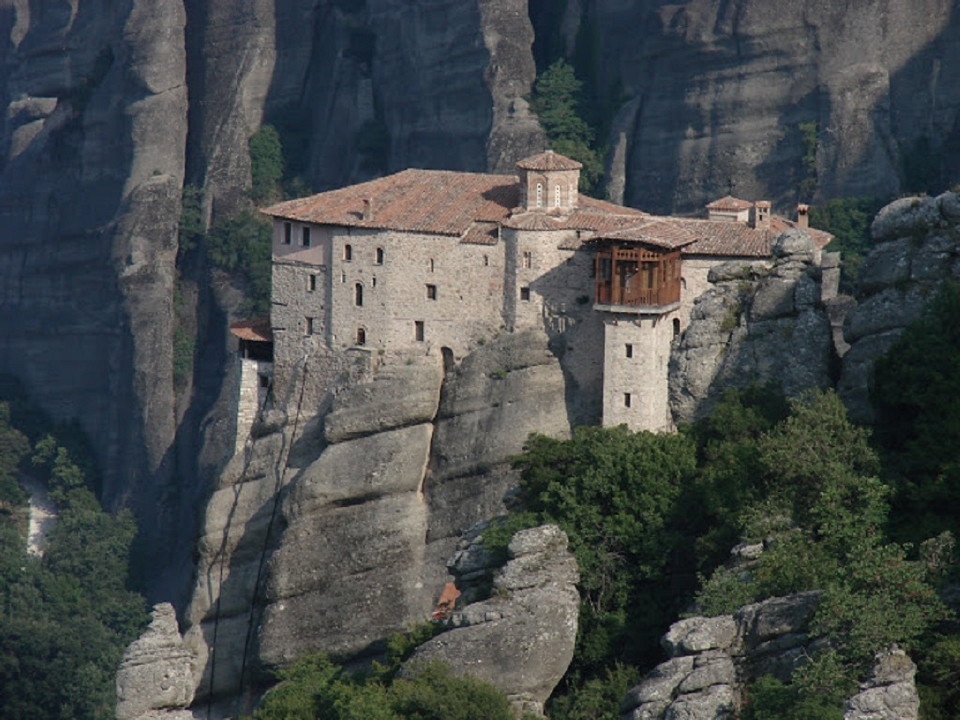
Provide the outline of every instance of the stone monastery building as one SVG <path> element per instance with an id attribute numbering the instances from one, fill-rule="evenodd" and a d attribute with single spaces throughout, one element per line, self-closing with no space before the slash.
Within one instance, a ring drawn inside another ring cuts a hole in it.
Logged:
<path id="1" fill-rule="evenodd" d="M 668 405 L 667 368 L 672 344 L 687 326 L 694 300 L 708 288 L 707 274 L 712 266 L 733 260 L 753 262 L 770 257 L 773 238 L 790 227 L 806 227 L 806 206 L 800 206 L 796 223 L 771 214 L 769 202 L 749 203 L 729 196 L 708 205 L 706 219 L 659 217 L 578 194 L 580 163 L 549 150 L 517 162 L 518 176 L 411 169 L 369 182 L 273 205 L 263 211 L 273 218 L 273 290 L 271 319 L 277 384 L 308 353 L 348 350 L 370 353 L 371 363 L 379 356 L 416 352 L 458 359 L 498 334 L 536 328 L 545 331 L 579 403 L 580 422 L 625 423 L 633 429 L 664 430 L 673 427 Z M 832 236 L 810 229 L 817 248 L 823 248 Z"/>

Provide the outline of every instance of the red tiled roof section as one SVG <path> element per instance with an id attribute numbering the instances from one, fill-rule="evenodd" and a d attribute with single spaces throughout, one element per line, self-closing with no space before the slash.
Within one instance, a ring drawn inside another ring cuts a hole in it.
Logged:
<path id="1" fill-rule="evenodd" d="M 669 218 L 652 218 L 649 222 L 623 230 L 619 230 L 603 234 L 604 239 L 628 241 L 651 245 L 671 250 L 687 246 L 698 241 L 700 237 L 684 224 Z"/>
<path id="2" fill-rule="evenodd" d="M 563 155 L 547 150 L 547 151 L 522 159 L 516 163 L 516 167 L 523 170 L 542 171 L 578 170 L 582 168 L 582 164 Z"/>
<path id="3" fill-rule="evenodd" d="M 732 211 L 737 212 L 753 208 L 753 203 L 727 195 L 704 206 L 707 210 L 726 211 Z"/>
<path id="4" fill-rule="evenodd" d="M 231 324 L 229 328 L 232 334 L 242 340 L 258 342 L 273 342 L 272 330 L 269 317 L 260 317 L 254 319 L 237 321 Z"/>
<path id="5" fill-rule="evenodd" d="M 517 177 L 446 171 L 411 169 L 372 181 L 274 205 L 263 210 L 265 214 L 285 220 L 307 223 L 460 236 L 475 222 L 501 222 L 519 202 Z M 366 200 L 371 202 L 370 219 L 363 219 Z"/>
<path id="6" fill-rule="evenodd" d="M 796 227 L 795 223 L 778 216 L 771 216 L 768 228 L 757 229 L 745 223 L 713 220 L 673 218 L 651 218 L 648 222 L 623 229 L 598 233 L 597 239 L 639 243 L 667 249 L 681 248 L 684 255 L 703 255 L 737 257 L 770 257 L 774 240 L 785 231 Z M 817 247 L 823 249 L 832 239 L 831 234 L 808 228 L 804 230 L 809 234 Z"/>

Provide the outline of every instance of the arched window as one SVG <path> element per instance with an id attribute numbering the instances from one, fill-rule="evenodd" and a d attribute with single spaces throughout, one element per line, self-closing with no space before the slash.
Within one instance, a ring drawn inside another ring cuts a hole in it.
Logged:
<path id="1" fill-rule="evenodd" d="M 384 250 L 381 246 L 376 249 L 376 264 L 381 266 L 384 262 Z"/>
<path id="2" fill-rule="evenodd" d="M 561 205 L 561 189 L 559 185 L 555 185 L 555 207 L 559 208 Z"/>
<path id="3" fill-rule="evenodd" d="M 537 183 L 536 190 L 536 207 L 543 207 L 543 187 L 542 183 Z"/>
<path id="4" fill-rule="evenodd" d="M 355 283 L 355 305 L 359 307 L 363 305 L 363 287 L 361 283 Z"/>
<path id="5" fill-rule="evenodd" d="M 346 244 L 343 249 L 343 260 L 347 262 L 352 261 L 352 245 Z"/>
<path id="6" fill-rule="evenodd" d="M 364 328 L 358 328 L 356 334 L 356 345 L 360 346 L 364 346 L 366 343 L 366 333 Z"/>
<path id="7" fill-rule="evenodd" d="M 676 318 L 673 321 L 673 333 L 674 337 L 679 336 L 681 329 L 681 324 L 680 319 Z"/>

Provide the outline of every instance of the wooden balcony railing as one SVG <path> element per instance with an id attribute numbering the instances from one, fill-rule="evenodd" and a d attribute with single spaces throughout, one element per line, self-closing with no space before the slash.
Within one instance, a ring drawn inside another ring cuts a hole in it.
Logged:
<path id="1" fill-rule="evenodd" d="M 597 253 L 596 260 L 596 303 L 602 305 L 659 308 L 679 302 L 681 294 L 680 255 L 677 251 L 666 255 L 641 248 L 620 248 L 614 247 Z"/>

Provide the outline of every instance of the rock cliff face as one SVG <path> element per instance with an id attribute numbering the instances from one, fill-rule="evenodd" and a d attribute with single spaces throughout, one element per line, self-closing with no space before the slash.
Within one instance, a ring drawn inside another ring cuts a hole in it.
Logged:
<path id="1" fill-rule="evenodd" d="M 184 645 L 179 632 L 173 607 L 168 602 L 154 607 L 152 622 L 146 631 L 127 648 L 117 675 L 117 720 L 190 720 L 194 715 L 185 709 L 190 705 L 194 693 L 193 674 L 194 656 Z"/>
<path id="2" fill-rule="evenodd" d="M 899 190 L 900 162 L 924 136 L 946 153 L 947 167 L 956 167 L 960 150 L 958 131 L 960 27 L 957 5 L 949 0 L 884 0 L 855 4 L 848 3 L 691 0 L 674 4 L 597 0 L 588 22 L 601 41 L 599 88 L 619 80 L 628 99 L 614 124 L 611 186 L 615 198 L 650 211 L 689 211 L 729 192 L 745 197 L 769 199 L 783 207 L 795 202 L 799 184 L 812 175 L 803 169 L 804 146 L 799 125 L 817 124 L 816 166 L 817 198 L 855 195 L 890 196 Z"/>
<path id="3" fill-rule="evenodd" d="M 290 173 L 323 190 L 410 166 L 501 171 L 546 144 L 526 102 L 534 76 L 532 10 L 539 33 L 556 26 L 570 54 L 577 38 L 596 38 L 596 49 L 580 48 L 596 60 L 596 87 L 622 86 L 628 100 L 613 124 L 611 180 L 614 196 L 649 210 L 689 209 L 729 191 L 786 204 L 803 178 L 800 123 L 818 123 L 816 164 L 819 196 L 896 192 L 900 161 L 923 136 L 948 168 L 960 152 L 957 9 L 949 0 L 878 0 L 868 4 L 692 0 L 678 4 L 617 0 L 547 3 L 530 0 L 439 0 L 425 9 L 401 0 L 128 0 L 111 6 L 92 0 L 5 0 L 0 6 L 0 97 L 5 108 L 0 146 L 0 371 L 16 374 L 51 415 L 79 418 L 92 438 L 104 477 L 103 498 L 110 506 L 131 505 L 138 511 L 151 573 L 185 570 L 198 501 L 209 489 L 209 470 L 224 460 L 217 433 L 230 427 L 223 327 L 238 298 L 226 288 L 214 293 L 204 266 L 178 268 L 198 288 L 195 311 L 199 340 L 193 381 L 176 393 L 172 376 L 176 231 L 183 178 L 203 188 L 206 220 L 228 217 L 242 205 L 251 180 L 247 141 L 264 120 L 278 125 L 287 148 Z M 155 595 L 175 598 L 181 588 L 172 580 L 156 586 Z"/>
<path id="4" fill-rule="evenodd" d="M 517 532 L 508 548 L 509 562 L 495 574 L 491 598 L 468 605 L 447 619 L 448 630 L 419 647 L 404 667 L 405 672 L 416 672 L 417 663 L 438 660 L 449 666 L 454 674 L 473 677 L 490 683 L 505 693 L 518 710 L 542 715 L 544 703 L 566 671 L 572 658 L 576 639 L 579 602 L 577 562 L 567 548 L 567 535 L 556 526 L 550 525 Z M 464 566 L 456 561 L 477 554 L 471 545 L 459 551 L 452 563 L 452 571 L 461 583 L 460 572 L 472 575 L 478 571 L 473 563 Z"/>
<path id="5" fill-rule="evenodd" d="M 667 718 L 685 718 L 691 720 L 715 720 L 737 717 L 742 704 L 745 682 L 764 675 L 771 675 L 785 682 L 796 668 L 823 649 L 823 641 L 808 636 L 808 624 L 816 608 L 819 596 L 818 592 L 806 592 L 783 598 L 774 598 L 741 608 L 736 614 L 709 618 L 693 617 L 675 623 L 661 641 L 670 658 L 648 674 L 641 683 L 629 692 L 621 708 L 622 720 L 663 720 Z M 844 720 L 917 720 L 919 701 L 914 681 L 916 666 L 896 648 L 878 655 L 872 678 L 862 686 L 862 691 L 847 702 Z"/>
<path id="6" fill-rule="evenodd" d="M 917 197 L 900 199 L 883 208 L 874 221 L 871 230 L 875 246 L 865 259 L 862 267 L 857 306 L 848 316 L 844 327 L 845 337 L 852 347 L 844 356 L 842 372 L 837 389 L 853 420 L 864 422 L 873 420 L 869 392 L 873 365 L 901 335 L 906 326 L 918 318 L 926 302 L 945 279 L 960 279 L 960 196 L 949 191 L 937 197 Z"/>
<path id="7" fill-rule="evenodd" d="M 143 532 L 154 543 L 171 531 L 169 513 L 159 507 L 173 475 L 171 452 L 176 426 L 172 382 L 172 317 L 175 255 L 187 127 L 183 30 L 187 19 L 181 3 L 132 0 L 108 8 L 99 3 L 10 1 L 0 5 L 0 98 L 5 109 L 0 145 L 0 371 L 19 376 L 32 396 L 56 418 L 78 417 L 95 442 L 104 479 L 103 496 L 109 505 L 129 504 L 137 508 Z"/>
<path id="8" fill-rule="evenodd" d="M 446 563 L 462 533 L 481 520 L 504 513 L 503 496 L 517 481 L 507 459 L 519 452 L 530 431 L 563 437 L 571 433 L 563 393 L 563 373 L 541 332 L 506 335 L 476 350 L 457 367 L 444 369 L 441 358 L 431 356 L 383 365 L 360 382 L 336 388 L 329 412 L 319 414 L 294 402 L 255 429 L 256 439 L 227 468 L 207 509 L 200 545 L 199 575 L 187 617 L 186 641 L 200 659 L 195 680 L 200 698 L 213 693 L 226 698 L 256 683 L 258 668 L 284 664 L 308 652 L 324 651 L 343 661 L 379 653 L 384 637 L 429 618 L 447 579 Z M 313 398 L 316 408 L 330 401 Z"/>
<path id="9" fill-rule="evenodd" d="M 806 389 L 832 387 L 831 370 L 834 354 L 830 320 L 822 304 L 824 273 L 836 272 L 835 267 L 824 270 L 814 262 L 815 247 L 806 233 L 792 229 L 776 239 L 773 264 L 733 262 L 718 266 L 710 271 L 709 280 L 715 285 L 695 302 L 690 324 L 672 353 L 669 370 L 670 405 L 676 423 L 689 423 L 707 414 L 724 390 L 733 387 L 741 388 L 753 383 L 777 382 L 789 397 Z"/>

